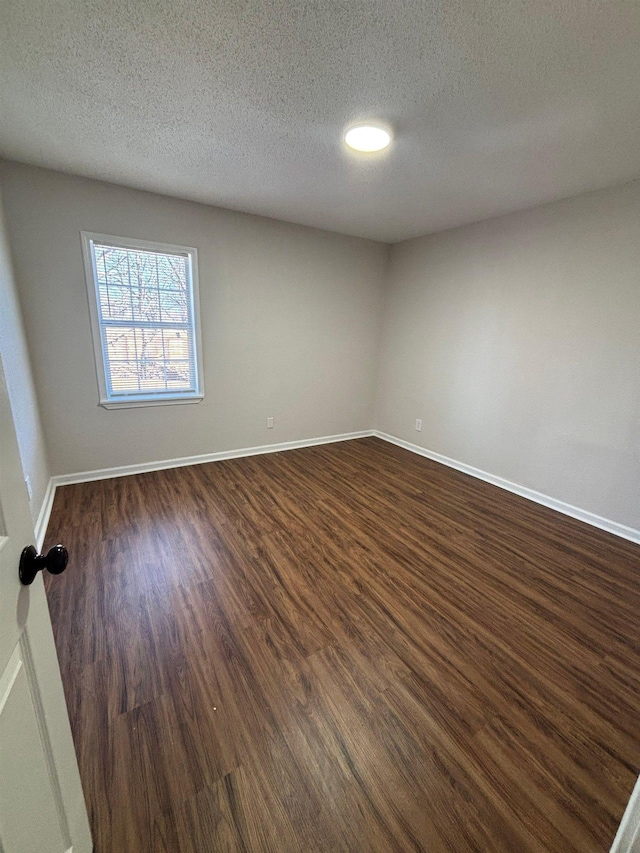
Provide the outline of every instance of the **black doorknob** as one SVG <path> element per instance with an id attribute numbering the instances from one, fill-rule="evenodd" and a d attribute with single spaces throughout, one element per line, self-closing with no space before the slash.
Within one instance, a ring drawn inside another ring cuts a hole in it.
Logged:
<path id="1" fill-rule="evenodd" d="M 20 580 L 23 585 L 30 585 L 35 578 L 38 571 L 46 569 L 52 574 L 57 575 L 64 571 L 68 562 L 68 551 L 63 545 L 57 545 L 51 548 L 46 555 L 38 554 L 36 548 L 32 545 L 24 548 L 21 555 L 19 566 L 19 576 Z"/>

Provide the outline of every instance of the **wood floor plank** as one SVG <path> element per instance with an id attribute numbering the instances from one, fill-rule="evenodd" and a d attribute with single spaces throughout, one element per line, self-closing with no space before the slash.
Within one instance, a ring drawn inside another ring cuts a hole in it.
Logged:
<path id="1" fill-rule="evenodd" d="M 97 853 L 336 853 L 472 853 L 606 853 L 640 768 L 640 598 L 639 547 L 376 439 L 360 440 L 58 488 L 44 547 L 62 541 L 72 553 L 69 569 L 45 581 L 64 686 Z"/>

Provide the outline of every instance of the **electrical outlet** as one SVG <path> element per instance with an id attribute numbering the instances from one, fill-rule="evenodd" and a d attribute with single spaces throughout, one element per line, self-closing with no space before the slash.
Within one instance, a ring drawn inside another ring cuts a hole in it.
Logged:
<path id="1" fill-rule="evenodd" d="M 422 431 L 422 420 L 420 419 L 416 419 L 415 422 L 415 430 L 418 431 Z"/>
<path id="2" fill-rule="evenodd" d="M 274 426 L 274 418 L 272 417 L 267 417 L 266 420 L 266 425 L 267 429 L 272 429 Z"/>
<path id="3" fill-rule="evenodd" d="M 25 478 L 25 482 L 28 494 L 29 500 L 31 500 L 33 496 L 32 493 L 32 487 L 30 477 L 28 474 Z"/>

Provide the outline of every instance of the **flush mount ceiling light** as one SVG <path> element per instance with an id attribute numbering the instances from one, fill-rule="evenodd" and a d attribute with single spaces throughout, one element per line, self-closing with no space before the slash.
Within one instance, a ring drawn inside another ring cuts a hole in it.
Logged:
<path id="1" fill-rule="evenodd" d="M 370 153 L 382 150 L 390 144 L 392 136 L 390 130 L 378 125 L 362 124 L 350 127 L 345 133 L 344 140 L 348 146 L 357 151 Z"/>

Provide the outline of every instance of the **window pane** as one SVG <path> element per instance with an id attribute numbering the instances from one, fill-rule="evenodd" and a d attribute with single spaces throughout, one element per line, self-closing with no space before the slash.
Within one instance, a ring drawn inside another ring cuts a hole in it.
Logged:
<path id="1" fill-rule="evenodd" d="M 159 293 L 160 299 L 160 306 L 163 321 L 177 323 L 185 323 L 189 322 L 189 312 L 188 307 L 187 292 L 183 290 L 164 290 Z"/>
<path id="2" fill-rule="evenodd" d="M 191 337 L 189 332 L 185 330 L 165 330 L 164 335 L 166 358 L 172 360 L 188 360 L 190 357 L 190 351 Z"/>
<path id="3" fill-rule="evenodd" d="M 155 285 L 153 287 L 143 288 L 135 287 L 131 288 L 130 295 L 133 313 L 133 319 L 145 322 L 153 322 L 158 323 L 165 318 L 161 317 L 160 310 L 159 295 Z"/>
<path id="4" fill-rule="evenodd" d="M 177 389 L 188 389 L 190 386 L 190 371 L 188 362 L 174 362 L 166 362 L 165 373 L 168 388 Z"/>
<path id="5" fill-rule="evenodd" d="M 159 287 L 165 289 L 187 291 L 187 259 L 181 256 L 163 255 L 157 255 L 158 271 L 158 279 Z"/>
<path id="6" fill-rule="evenodd" d="M 137 328 L 133 326 L 108 326 L 105 330 L 107 357 L 111 380 L 110 385 L 113 393 L 138 392 L 159 393 L 170 389 L 185 390 L 195 390 L 195 370 L 191 359 L 192 345 L 192 333 L 188 330 L 168 330 L 161 327 L 151 328 Z"/>
<path id="7" fill-rule="evenodd" d="M 106 347 L 107 351 L 106 355 L 110 363 L 117 361 L 129 361 L 137 359 L 137 345 L 135 337 L 136 329 L 129 327 L 109 326 L 105 330 Z"/>
<path id="8" fill-rule="evenodd" d="M 155 289 L 156 285 L 155 262 L 155 254 L 128 250 L 129 273 L 130 283 L 132 287 L 136 287 L 144 290 Z"/>
<path id="9" fill-rule="evenodd" d="M 119 249 L 114 247 L 96 246 L 95 251 L 96 267 L 99 283 L 107 283 L 111 285 L 128 285 L 129 281 L 127 259 L 127 254 L 125 250 Z"/>
<path id="10" fill-rule="evenodd" d="M 111 364 L 111 387 L 114 393 L 135 392 L 139 391 L 138 376 L 138 364 L 134 361 L 129 362 L 125 361 Z"/>
<path id="11" fill-rule="evenodd" d="M 102 319 L 132 320 L 132 307 L 130 295 L 130 288 L 122 286 L 109 286 L 105 283 L 99 285 L 99 306 Z"/>
<path id="12" fill-rule="evenodd" d="M 188 266 L 186 257 L 97 245 L 94 247 L 98 282 L 98 295 L 101 318 L 154 322 L 188 323 L 190 319 L 190 294 L 188 286 Z"/>

